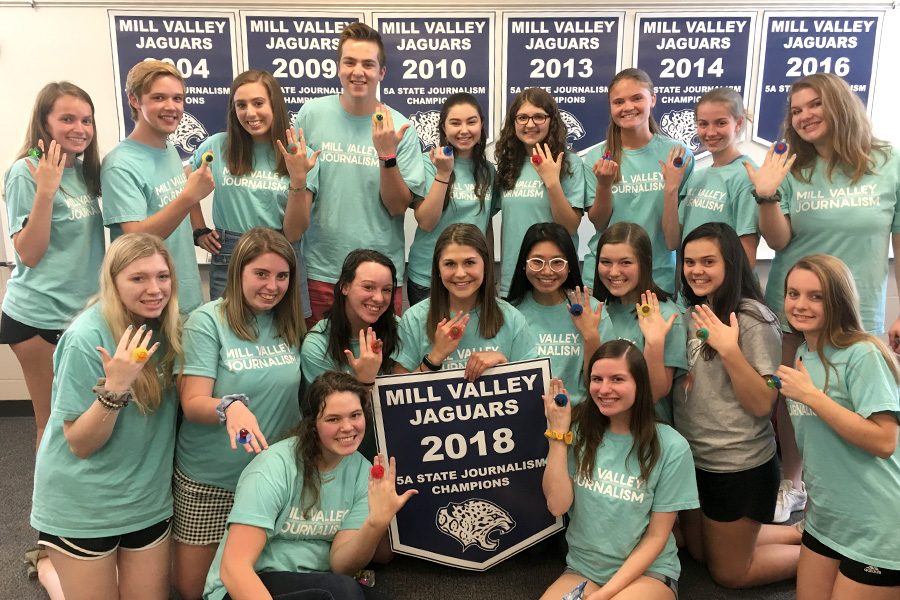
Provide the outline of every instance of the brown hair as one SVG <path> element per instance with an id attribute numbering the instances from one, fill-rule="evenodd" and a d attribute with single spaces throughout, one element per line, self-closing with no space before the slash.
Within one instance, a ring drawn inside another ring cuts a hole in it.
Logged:
<path id="1" fill-rule="evenodd" d="M 49 143 L 52 138 L 48 130 L 47 123 L 48 116 L 52 112 L 56 102 L 61 96 L 71 96 L 86 102 L 90 107 L 93 116 L 95 109 L 91 98 L 83 89 L 68 81 L 47 83 L 39 92 L 35 101 L 24 144 L 17 155 L 17 160 L 29 155 L 29 150 L 38 146 L 38 141 L 43 141 L 44 149 L 49 149 Z M 96 125 L 96 120 L 93 124 L 94 130 L 92 140 L 82 155 L 82 172 L 87 190 L 93 196 L 99 196 L 101 191 L 100 180 L 100 163 Z"/>
<path id="2" fill-rule="evenodd" d="M 338 62 L 341 62 L 343 46 L 347 41 L 363 41 L 372 42 L 376 44 L 378 48 L 378 57 L 379 67 L 384 68 L 386 65 L 386 56 L 385 47 L 379 32 L 367 24 L 360 22 L 354 22 L 346 26 L 341 33 L 338 48 Z"/>
<path id="3" fill-rule="evenodd" d="M 251 69 L 238 75 L 232 83 L 228 100 L 227 135 L 225 149 L 225 158 L 229 171 L 235 175 L 245 175 L 253 172 L 253 155 L 254 141 L 250 133 L 246 131 L 238 119 L 234 102 L 235 95 L 241 86 L 251 83 L 261 83 L 267 91 L 272 113 L 272 123 L 268 133 L 275 152 L 276 173 L 284 177 L 289 175 L 283 156 L 277 148 L 276 141 L 280 140 L 287 147 L 286 131 L 290 126 L 287 109 L 281 87 L 271 74 L 261 70 Z"/>
<path id="4" fill-rule="evenodd" d="M 655 94 L 655 87 L 651 78 L 644 70 L 636 68 L 627 68 L 616 74 L 609 85 L 610 101 L 613 87 L 619 82 L 625 79 L 631 79 L 643 85 L 649 91 L 651 95 Z M 610 153 L 610 158 L 618 164 L 621 164 L 623 150 L 621 136 L 621 128 L 615 122 L 611 116 L 607 131 L 605 150 Z M 651 111 L 649 118 L 649 129 L 652 134 L 657 134 L 663 132 Z M 619 168 L 615 176 L 614 183 L 621 182 L 621 168 Z"/>
<path id="5" fill-rule="evenodd" d="M 170 63 L 158 60 L 145 60 L 134 65 L 128 72 L 125 85 L 128 96 L 134 96 L 139 102 L 143 95 L 152 85 L 156 79 L 165 76 L 171 76 L 178 80 L 184 89 L 185 84 L 184 79 L 176 67 Z M 137 123 L 138 115 L 138 110 L 129 104 L 131 111 L 132 119 Z"/>
<path id="6" fill-rule="evenodd" d="M 600 265 L 600 252 L 604 245 L 611 244 L 627 244 L 634 252 L 638 264 L 639 280 L 635 287 L 638 292 L 649 290 L 655 293 L 661 302 L 669 300 L 669 294 L 660 288 L 653 279 L 652 246 L 649 236 L 639 224 L 621 221 L 609 226 L 600 236 L 595 253 L 597 258 L 597 264 Z M 600 302 L 619 301 L 619 299 L 612 295 L 603 283 L 599 273 L 595 272 L 593 276 L 593 285 L 594 295 Z"/>

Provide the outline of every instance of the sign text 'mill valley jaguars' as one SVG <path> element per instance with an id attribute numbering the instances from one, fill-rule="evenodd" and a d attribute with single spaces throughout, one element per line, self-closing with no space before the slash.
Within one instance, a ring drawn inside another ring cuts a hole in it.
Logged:
<path id="1" fill-rule="evenodd" d="M 379 378 L 373 391 L 377 438 L 380 452 L 397 458 L 396 482 L 399 493 L 413 487 L 419 491 L 396 517 L 390 529 L 394 551 L 462 568 L 483 571 L 561 529 L 562 522 L 547 511 L 541 486 L 548 446 L 543 434 L 546 427 L 542 399 L 549 380 L 549 360 L 542 359 L 504 365 L 490 369 L 474 382 L 465 381 L 462 369 Z"/>

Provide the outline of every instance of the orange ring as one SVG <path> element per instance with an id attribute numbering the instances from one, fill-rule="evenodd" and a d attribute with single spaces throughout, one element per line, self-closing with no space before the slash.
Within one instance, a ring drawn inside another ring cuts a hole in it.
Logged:
<path id="1" fill-rule="evenodd" d="M 136 362 L 146 362 L 149 357 L 149 353 L 147 349 L 143 347 L 136 347 L 132 352 L 132 359 Z"/>

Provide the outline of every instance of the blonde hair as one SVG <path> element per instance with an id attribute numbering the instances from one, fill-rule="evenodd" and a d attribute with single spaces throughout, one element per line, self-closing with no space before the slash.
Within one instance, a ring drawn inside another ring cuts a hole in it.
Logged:
<path id="1" fill-rule="evenodd" d="M 830 180 L 835 169 L 839 168 L 855 184 L 864 176 L 875 172 L 876 162 L 872 154 L 879 153 L 883 161 L 888 155 L 889 144 L 873 136 L 871 124 L 862 102 L 843 79 L 830 73 L 817 73 L 800 78 L 792 85 L 788 95 L 788 105 L 784 123 L 784 138 L 797 157 L 790 171 L 799 180 L 809 183 L 818 155 L 814 146 L 801 138 L 793 127 L 791 101 L 794 94 L 804 89 L 811 89 L 818 95 L 822 103 L 824 118 L 828 125 L 831 136 L 832 155 L 828 160 L 826 176 Z"/>
<path id="2" fill-rule="evenodd" d="M 290 275 L 288 286 L 283 298 L 272 310 L 273 318 L 279 337 L 292 347 L 298 346 L 305 332 L 305 323 L 300 310 L 300 301 L 297 283 L 297 263 L 294 249 L 283 235 L 274 229 L 263 227 L 255 227 L 244 233 L 238 241 L 230 260 L 221 309 L 235 335 L 243 340 L 254 341 L 259 337 L 255 327 L 256 318 L 253 310 L 247 304 L 243 294 L 242 276 L 244 268 L 249 262 L 266 253 L 273 253 L 284 259 L 288 264 Z"/>
<path id="3" fill-rule="evenodd" d="M 807 256 L 801 259 L 789 270 L 785 279 L 784 290 L 787 295 L 787 281 L 794 270 L 806 270 L 816 276 L 822 288 L 822 296 L 824 325 L 818 341 L 816 351 L 825 369 L 826 376 L 823 391 L 827 393 L 830 372 L 832 365 L 825 356 L 823 348 L 827 345 L 840 349 L 847 348 L 856 343 L 871 343 L 878 349 L 892 373 L 896 382 L 900 384 L 900 368 L 894 355 L 880 339 L 868 333 L 863 329 L 858 308 L 859 298 L 852 274 L 846 264 L 839 259 L 829 255 L 820 254 Z"/>
<path id="4" fill-rule="evenodd" d="M 110 246 L 101 265 L 99 294 L 90 301 L 89 305 L 99 303 L 104 318 L 114 340 L 118 341 L 129 326 L 139 326 L 144 322 L 127 309 L 122 302 L 116 284 L 116 277 L 134 261 L 159 254 L 166 262 L 171 278 L 171 295 L 155 326 L 155 340 L 160 342 L 160 349 L 144 367 L 133 383 L 134 401 L 145 414 L 153 412 L 160 406 L 164 389 L 174 386 L 174 367 L 176 360 L 182 358 L 181 337 L 181 321 L 178 308 L 177 289 L 173 260 L 162 240 L 156 236 L 144 233 L 133 233 L 120 236 Z"/>
<path id="5" fill-rule="evenodd" d="M 134 65 L 128 72 L 125 85 L 127 94 L 134 97 L 139 101 L 144 93 L 150 88 L 155 80 L 164 76 L 170 76 L 176 78 L 184 89 L 185 83 L 183 77 L 174 65 L 160 60 L 145 60 Z M 136 123 L 138 116 L 138 110 L 130 104 L 132 118 Z"/>

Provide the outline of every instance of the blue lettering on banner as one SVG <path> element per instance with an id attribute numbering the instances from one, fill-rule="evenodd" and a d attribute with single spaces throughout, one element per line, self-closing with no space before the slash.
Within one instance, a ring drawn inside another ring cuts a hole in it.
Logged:
<path id="1" fill-rule="evenodd" d="M 167 15 L 129 14 L 110 11 L 109 15 L 113 36 L 113 56 L 119 93 L 118 98 L 120 138 L 124 139 L 134 128 L 125 86 L 128 71 L 136 64 L 147 59 L 156 59 L 172 63 L 185 79 L 184 115 L 176 131 L 168 138 L 183 158 L 189 156 L 207 136 L 224 129 L 226 123 L 227 103 L 231 82 L 237 73 L 236 54 L 234 46 L 234 18 L 232 14 L 213 14 L 207 13 Z"/>
<path id="2" fill-rule="evenodd" d="M 438 125 L 440 109 L 444 101 L 454 93 L 467 92 L 475 96 L 480 104 L 486 120 L 486 132 L 492 132 L 494 55 L 493 48 L 493 15 L 472 14 L 460 17 L 446 18 L 437 16 L 410 18 L 375 14 L 376 27 L 380 32 L 387 51 L 387 70 L 381 85 L 381 100 L 409 118 L 419 137 L 424 151 L 438 145 Z"/>
<path id="3" fill-rule="evenodd" d="M 883 12 L 837 14 L 831 13 L 813 16 L 775 12 L 765 12 L 764 36 L 755 112 L 754 140 L 768 145 L 781 138 L 787 103 L 787 94 L 793 82 L 804 76 L 821 72 L 833 73 L 846 81 L 867 107 L 872 95 Z"/>
<path id="4" fill-rule="evenodd" d="M 341 93 L 341 87 L 338 77 L 337 51 L 341 32 L 347 25 L 361 20 L 362 14 L 311 14 L 307 15 L 247 12 L 241 11 L 244 61 L 248 68 L 264 70 L 272 74 L 281 86 L 289 112 L 289 120 L 292 124 L 295 116 L 305 102 L 309 99 Z"/>
<path id="5" fill-rule="evenodd" d="M 376 434 L 380 453 L 396 457 L 396 481 L 398 494 L 412 487 L 418 491 L 390 525 L 393 550 L 455 567 L 483 571 L 562 529 L 562 520 L 548 513 L 541 486 L 548 448 L 542 396 L 549 384 L 550 364 L 547 358 L 502 365 L 488 370 L 474 382 L 464 380 L 464 369 L 379 377 L 373 390 Z"/>
<path id="6" fill-rule="evenodd" d="M 666 134 L 685 143 L 697 155 L 704 153 L 696 133 L 694 110 L 696 103 L 705 92 L 720 87 L 731 87 L 744 97 L 749 83 L 750 43 L 754 36 L 754 17 L 750 14 L 718 14 L 683 17 L 637 14 L 635 29 L 635 61 L 638 67 L 646 71 L 655 84 L 657 99 L 653 114 Z"/>
<path id="7" fill-rule="evenodd" d="M 528 87 L 541 87 L 548 91 L 558 103 L 567 131 L 567 142 L 577 151 L 585 150 L 605 140 L 609 115 L 608 84 L 620 68 L 620 52 L 624 13 L 598 13 L 565 17 L 532 15 L 530 16 L 505 14 L 504 34 L 503 109 L 504 113 L 519 92 Z"/>

